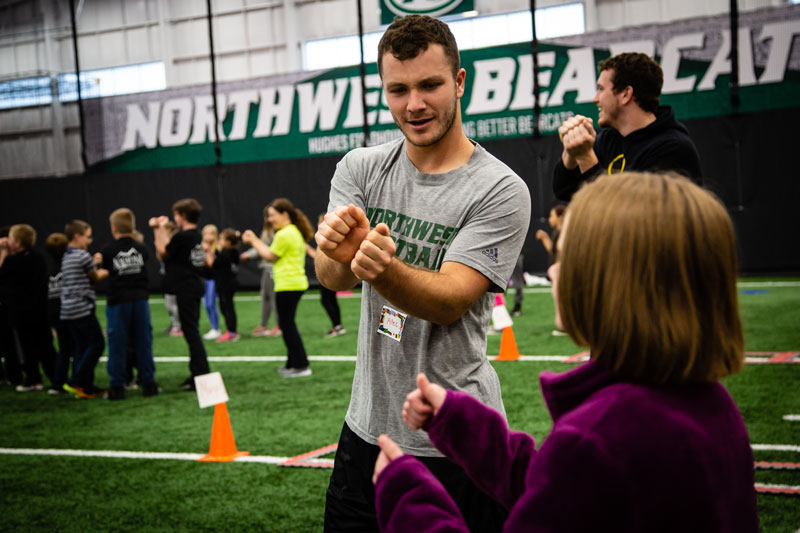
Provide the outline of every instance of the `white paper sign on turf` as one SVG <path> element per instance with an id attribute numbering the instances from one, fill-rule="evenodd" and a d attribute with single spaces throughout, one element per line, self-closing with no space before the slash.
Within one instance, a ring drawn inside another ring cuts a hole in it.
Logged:
<path id="1" fill-rule="evenodd" d="M 194 380 L 200 409 L 221 403 L 226 403 L 229 399 L 220 372 L 214 372 L 205 375 L 195 376 Z"/>
<path id="2" fill-rule="evenodd" d="M 505 305 L 498 305 L 493 308 L 492 313 L 492 322 L 494 329 L 499 331 L 507 327 L 511 327 L 513 323 L 512 319 Z"/>

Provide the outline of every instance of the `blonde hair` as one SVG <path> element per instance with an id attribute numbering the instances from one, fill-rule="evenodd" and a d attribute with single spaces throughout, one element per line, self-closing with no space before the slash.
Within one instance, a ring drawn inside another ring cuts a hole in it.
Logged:
<path id="1" fill-rule="evenodd" d="M 119 234 L 132 234 L 135 230 L 135 215 L 130 209 L 124 207 L 114 210 L 109 217 L 109 222 Z"/>
<path id="2" fill-rule="evenodd" d="M 569 206 L 563 242 L 560 248 L 562 262 L 558 297 L 564 328 L 577 344 L 590 346 L 592 359 L 624 379 L 648 383 L 679 383 L 712 381 L 739 371 L 744 361 L 743 338 L 736 291 L 737 251 L 733 225 L 723 205 L 711 194 L 683 177 L 640 173 L 625 173 L 599 178 L 578 191 Z"/>
<path id="3" fill-rule="evenodd" d="M 219 232 L 217 226 L 213 224 L 206 224 L 201 231 L 202 240 L 205 242 L 205 238 L 207 234 L 213 235 L 213 241 L 209 243 L 212 250 L 219 250 Z"/>
<path id="4" fill-rule="evenodd" d="M 36 241 L 37 234 L 33 227 L 27 224 L 15 224 L 10 227 L 9 231 L 9 235 L 13 237 L 25 250 L 27 250 L 33 247 Z"/>
<path id="5" fill-rule="evenodd" d="M 218 229 L 216 225 L 212 224 L 207 224 L 201 229 L 201 234 L 204 235 L 207 233 L 213 233 L 215 240 L 218 238 Z"/>

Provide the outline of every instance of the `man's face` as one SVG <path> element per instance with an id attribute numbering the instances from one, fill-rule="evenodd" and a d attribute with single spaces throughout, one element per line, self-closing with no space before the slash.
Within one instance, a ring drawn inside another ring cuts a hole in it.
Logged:
<path id="1" fill-rule="evenodd" d="M 614 93 L 613 88 L 613 70 L 608 69 L 601 72 L 597 82 L 597 91 L 592 101 L 597 105 L 599 114 L 598 121 L 598 126 L 606 126 L 614 128 L 621 109 L 620 97 L 624 91 L 618 93 Z"/>
<path id="2" fill-rule="evenodd" d="M 93 242 L 92 232 L 92 228 L 88 228 L 84 234 L 75 234 L 74 239 L 75 247 L 79 248 L 83 250 L 88 250 L 89 245 Z"/>
<path id="3" fill-rule="evenodd" d="M 441 45 L 433 44 L 414 58 L 399 62 L 390 52 L 384 55 L 382 63 L 382 80 L 388 104 L 394 120 L 409 142 L 415 146 L 424 147 L 435 145 L 451 132 L 458 115 L 458 99 L 463 95 L 464 89 L 465 72 L 462 68 L 454 79 L 451 65 L 448 61 Z"/>

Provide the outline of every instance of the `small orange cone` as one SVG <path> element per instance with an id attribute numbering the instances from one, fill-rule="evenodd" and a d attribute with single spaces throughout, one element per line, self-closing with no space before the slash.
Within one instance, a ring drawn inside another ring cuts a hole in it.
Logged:
<path id="1" fill-rule="evenodd" d="M 495 298 L 495 307 L 492 314 L 492 321 L 495 327 L 502 327 L 502 333 L 500 351 L 496 359 L 502 361 L 511 361 L 518 360 L 520 356 L 512 328 L 512 321 L 506 308 L 504 299 L 501 294 L 497 294 Z"/>
<path id="2" fill-rule="evenodd" d="M 237 451 L 227 408 L 225 402 L 215 404 L 215 410 L 213 419 L 211 440 L 209 453 L 197 460 L 205 462 L 229 462 L 234 460 L 239 457 L 249 455 L 248 451 Z"/>
<path id="3" fill-rule="evenodd" d="M 513 328 L 510 326 L 503 329 L 499 354 L 496 360 L 505 361 L 511 361 L 518 360 L 520 356 L 513 332 Z"/>

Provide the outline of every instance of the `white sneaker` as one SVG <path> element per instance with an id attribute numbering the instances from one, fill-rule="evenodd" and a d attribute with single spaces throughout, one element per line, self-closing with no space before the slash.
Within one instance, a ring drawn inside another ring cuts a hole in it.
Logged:
<path id="1" fill-rule="evenodd" d="M 278 371 L 281 376 L 285 378 L 295 378 L 304 377 L 312 375 L 312 370 L 308 367 L 300 369 L 292 368 L 279 368 Z"/>
<path id="2" fill-rule="evenodd" d="M 345 330 L 341 324 L 339 324 L 333 328 L 327 333 L 326 333 L 325 337 L 330 338 L 343 335 L 347 333 L 346 328 Z"/>
<path id="3" fill-rule="evenodd" d="M 212 329 L 202 336 L 206 340 L 213 340 L 219 338 L 221 335 L 221 331 L 217 329 Z"/>

